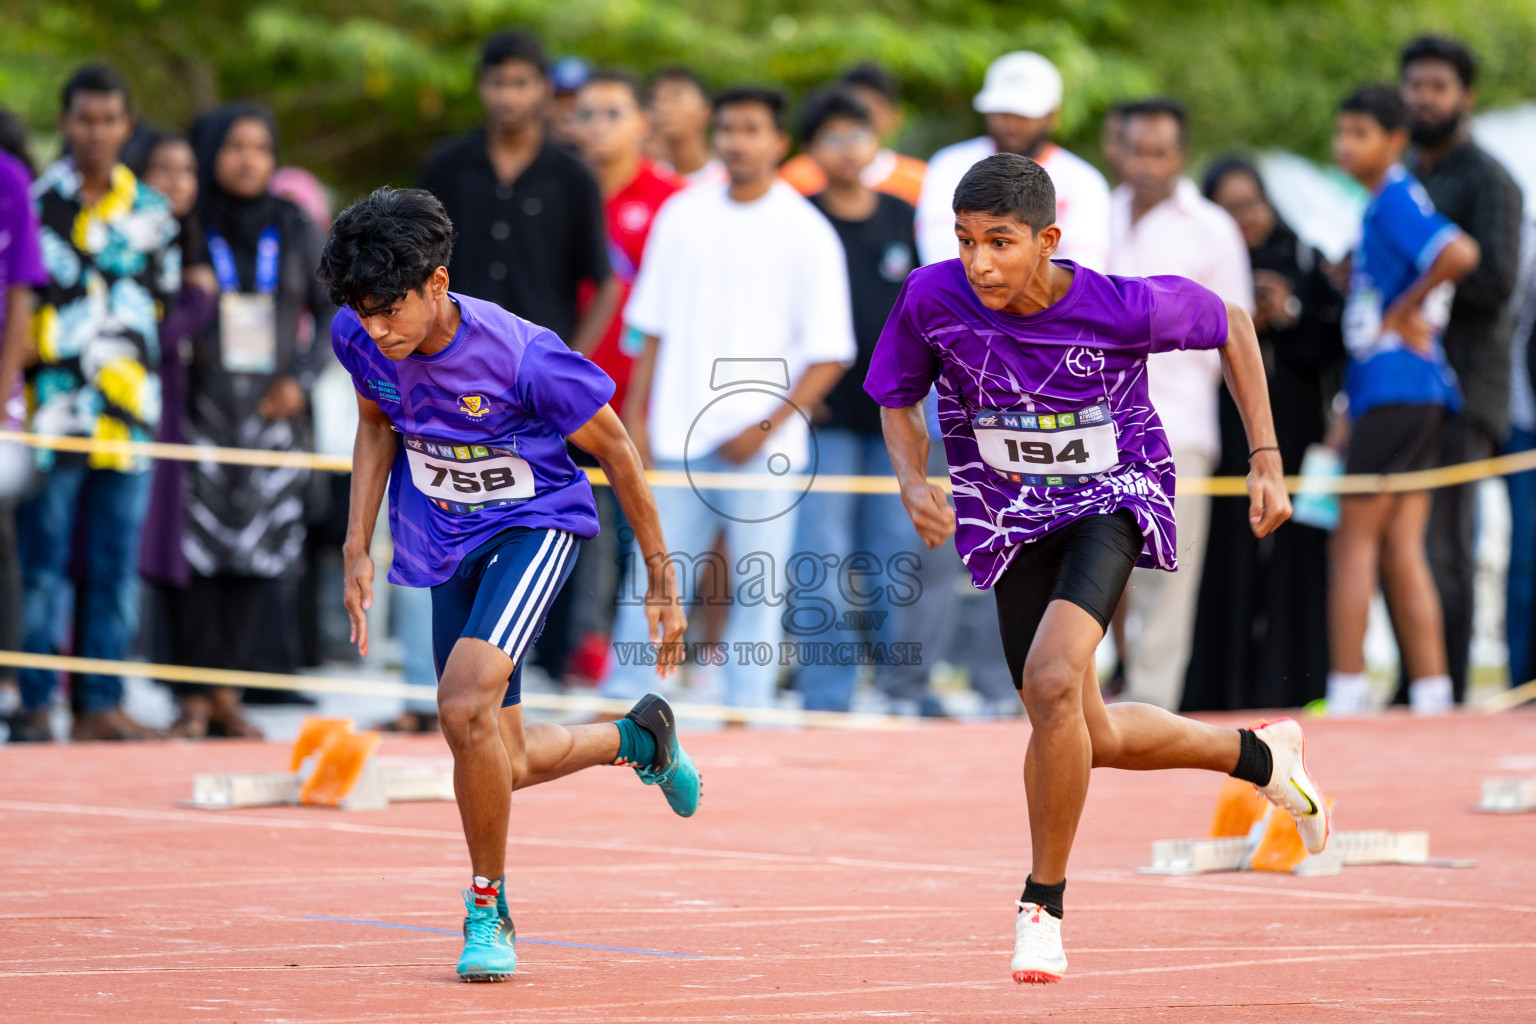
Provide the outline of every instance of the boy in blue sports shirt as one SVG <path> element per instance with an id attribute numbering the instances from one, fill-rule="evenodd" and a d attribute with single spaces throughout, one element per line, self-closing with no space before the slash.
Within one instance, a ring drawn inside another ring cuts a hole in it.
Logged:
<path id="1" fill-rule="evenodd" d="M 1344 334 L 1350 357 L 1344 384 L 1350 427 L 1345 470 L 1351 474 L 1398 473 L 1431 468 L 1439 445 L 1439 429 L 1448 411 L 1460 409 L 1461 395 L 1440 343 L 1455 285 L 1478 265 L 1478 245 L 1436 210 L 1424 189 L 1398 163 L 1408 143 L 1407 114 L 1396 89 L 1368 84 L 1344 99 L 1336 118 L 1333 146 L 1336 162 L 1370 192 L 1359 245 L 1352 255 Z M 1343 496 L 1340 521 L 1332 537 L 1329 599 L 1331 662 L 1326 699 L 1331 713 L 1356 714 L 1365 710 L 1367 693 L 1363 649 L 1370 600 L 1379 572 L 1410 684 L 1410 700 L 1416 712 L 1433 713 L 1450 708 L 1452 690 L 1447 668 L 1441 613 L 1424 546 L 1431 495 L 1421 492 Z"/>
<path id="2" fill-rule="evenodd" d="M 646 784 L 658 786 L 677 815 L 692 816 L 700 800 L 699 776 L 677 738 L 673 712 L 661 696 L 649 694 L 618 722 L 571 726 L 522 722 L 520 664 L 571 569 L 581 539 L 597 535 L 598 523 L 590 483 L 567 454 L 567 439 L 596 457 L 633 528 L 649 574 L 645 610 L 652 640 L 662 641 L 658 675 L 671 672 L 686 624 L 655 506 L 635 448 L 610 405 L 614 382 L 551 332 L 487 302 L 449 291 L 447 268 L 454 230 L 441 203 L 427 191 L 384 188 L 347 209 L 334 221 L 318 270 L 339 310 L 331 327 L 333 350 L 353 377 L 359 409 L 345 556 L 345 604 L 360 651 L 366 656 L 374 567 L 367 550 L 387 487 L 394 554 L 390 582 L 432 589 L 433 641 L 441 727 L 454 757 L 454 786 L 472 866 L 458 975 L 463 981 L 505 981 L 516 972 L 515 936 L 503 889 L 511 791 L 602 764 L 629 764 Z"/>

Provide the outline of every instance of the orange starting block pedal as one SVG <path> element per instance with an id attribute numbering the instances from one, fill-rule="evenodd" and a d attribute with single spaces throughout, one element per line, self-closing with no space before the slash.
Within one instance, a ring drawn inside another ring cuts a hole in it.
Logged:
<path id="1" fill-rule="evenodd" d="M 353 725 L 351 719 L 329 718 L 308 715 L 302 722 L 299 734 L 294 743 L 289 761 L 289 771 L 296 772 L 300 770 L 305 759 L 321 750 L 335 738 L 351 733 Z"/>
<path id="2" fill-rule="evenodd" d="M 345 810 L 378 809 L 392 802 L 454 800 L 451 759 L 388 757 L 376 754 L 382 739 L 378 732 L 355 733 L 350 719 L 306 717 L 289 756 L 289 771 L 283 772 L 194 775 L 192 799 L 184 805 L 208 810 L 293 805 L 338 807 Z"/>
<path id="3" fill-rule="evenodd" d="M 321 806 L 339 806 L 357 786 L 382 739 L 378 732 L 350 733 L 331 732 L 319 750 L 319 757 L 311 776 L 300 786 L 299 803 Z"/>
<path id="4" fill-rule="evenodd" d="M 1306 851 L 1292 817 L 1267 803 L 1249 783 L 1229 779 L 1218 795 L 1209 838 L 1153 841 L 1151 865 L 1137 869 L 1146 874 L 1180 875 L 1256 870 L 1306 875 L 1337 875 L 1344 867 L 1391 864 L 1406 864 L 1442 867 L 1470 867 L 1474 862 L 1430 857 L 1428 832 L 1389 832 L 1378 830 L 1333 833 L 1324 852 L 1312 856 Z M 1329 801 L 1330 814 L 1335 803 Z"/>

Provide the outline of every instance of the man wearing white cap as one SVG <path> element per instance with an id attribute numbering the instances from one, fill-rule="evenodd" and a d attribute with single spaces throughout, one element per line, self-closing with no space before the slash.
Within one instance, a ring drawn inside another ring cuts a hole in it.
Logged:
<path id="1" fill-rule="evenodd" d="M 1057 222 L 1063 229 L 1063 245 L 1056 256 L 1104 272 L 1109 252 L 1109 189 L 1102 175 L 1086 161 L 1051 142 L 1063 94 L 1062 77 L 1052 62 L 1036 52 L 1018 51 L 999 56 L 987 70 L 982 90 L 973 100 L 974 109 L 985 116 L 987 135 L 942 148 L 930 160 L 917 211 L 916 233 L 920 259 L 925 264 L 958 257 L 951 201 L 955 187 L 973 164 L 997 152 L 1011 152 L 1032 158 L 1046 169 L 1057 191 Z"/>

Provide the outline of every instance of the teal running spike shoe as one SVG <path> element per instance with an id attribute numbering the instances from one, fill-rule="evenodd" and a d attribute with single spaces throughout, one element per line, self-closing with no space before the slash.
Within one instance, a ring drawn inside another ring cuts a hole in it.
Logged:
<path id="1" fill-rule="evenodd" d="M 689 817 L 695 813 L 701 800 L 701 778 L 689 756 L 678 742 L 675 717 L 669 703 L 660 694 L 648 693 L 624 716 L 650 732 L 657 740 L 657 752 L 654 762 L 648 766 L 632 765 L 643 783 L 660 787 L 673 811 L 680 816 Z"/>
<path id="2" fill-rule="evenodd" d="M 461 982 L 499 982 L 512 980 L 516 969 L 515 931 L 512 921 L 494 903 L 480 904 L 472 890 L 464 890 L 466 916 L 463 927 L 464 947 L 456 968 Z"/>

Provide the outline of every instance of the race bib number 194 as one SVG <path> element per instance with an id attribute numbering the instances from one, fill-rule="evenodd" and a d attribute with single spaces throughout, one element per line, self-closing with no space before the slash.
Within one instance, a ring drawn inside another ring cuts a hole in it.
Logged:
<path id="1" fill-rule="evenodd" d="M 1113 469 L 1119 462 L 1117 436 L 1107 402 L 1074 412 L 1046 413 L 983 409 L 973 420 L 973 430 L 983 459 L 988 465 L 1011 480 L 1031 486 L 1068 486 L 1086 483 L 1088 479 Z"/>
<path id="2" fill-rule="evenodd" d="M 479 511 L 487 506 L 517 503 L 535 496 L 532 468 L 509 449 L 495 446 L 452 444 L 407 437 L 405 446 L 412 482 L 433 504 L 450 513 L 463 514 Z"/>

